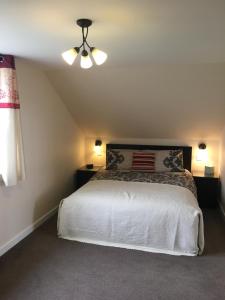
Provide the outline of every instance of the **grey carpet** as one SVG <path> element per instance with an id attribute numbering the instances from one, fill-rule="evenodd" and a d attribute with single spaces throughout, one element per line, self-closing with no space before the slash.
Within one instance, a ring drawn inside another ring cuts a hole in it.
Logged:
<path id="1" fill-rule="evenodd" d="M 190 300 L 225 299 L 225 225 L 219 212 L 214 210 L 204 212 L 206 237 L 206 247 L 203 257 L 177 257 L 168 255 L 148 253 L 138 251 L 84 244 L 58 239 L 56 235 L 56 217 L 51 219 L 6 254 L 0 258 L 0 299 L 41 300 L 67 300 L 121 300 L 138 300 L 157 299 Z"/>

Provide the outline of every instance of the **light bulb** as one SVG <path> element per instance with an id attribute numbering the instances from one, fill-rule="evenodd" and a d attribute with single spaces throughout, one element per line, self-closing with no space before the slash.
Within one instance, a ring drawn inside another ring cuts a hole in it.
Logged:
<path id="1" fill-rule="evenodd" d="M 72 65 L 74 62 L 79 52 L 79 48 L 73 48 L 71 49 L 70 49 L 66 51 L 63 54 L 62 52 L 62 56 L 65 62 L 66 62 L 70 65 Z"/>
<path id="2" fill-rule="evenodd" d="M 99 65 L 103 64 L 106 60 L 107 58 L 107 54 L 104 52 L 94 47 L 92 47 L 91 50 L 91 52 L 93 56 L 93 58 L 96 64 Z"/>
<path id="3" fill-rule="evenodd" d="M 83 50 L 81 56 L 81 60 L 80 64 L 81 68 L 86 69 L 91 68 L 93 64 L 87 51 L 85 50 Z"/>

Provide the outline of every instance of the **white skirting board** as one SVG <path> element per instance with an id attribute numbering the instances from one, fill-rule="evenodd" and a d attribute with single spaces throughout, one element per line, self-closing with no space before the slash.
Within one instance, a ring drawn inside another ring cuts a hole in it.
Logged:
<path id="1" fill-rule="evenodd" d="M 39 218 L 33 223 L 19 233 L 6 243 L 2 246 L 0 248 L 0 256 L 1 256 L 18 243 L 31 233 L 38 227 L 41 225 L 48 219 L 56 213 L 58 209 L 58 205 L 52 209 L 48 212 Z"/>

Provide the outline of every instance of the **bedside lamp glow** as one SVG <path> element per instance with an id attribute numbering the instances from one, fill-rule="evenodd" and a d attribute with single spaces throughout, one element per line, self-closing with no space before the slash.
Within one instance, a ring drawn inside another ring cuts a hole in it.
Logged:
<path id="1" fill-rule="evenodd" d="M 208 155 L 206 147 L 206 144 L 202 143 L 200 144 L 199 144 L 198 148 L 199 148 L 197 153 L 196 160 L 200 162 L 207 162 L 208 160 Z"/>
<path id="2" fill-rule="evenodd" d="M 101 156 L 102 154 L 102 148 L 101 150 L 102 146 L 101 148 L 102 144 L 102 141 L 100 140 L 96 140 L 95 143 L 94 152 L 95 150 L 96 155 Z"/>

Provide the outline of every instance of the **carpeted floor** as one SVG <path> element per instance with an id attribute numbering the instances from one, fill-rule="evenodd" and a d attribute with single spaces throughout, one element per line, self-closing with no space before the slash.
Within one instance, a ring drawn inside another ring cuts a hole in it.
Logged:
<path id="1" fill-rule="evenodd" d="M 0 299 L 41 300 L 74 300 L 155 300 L 159 299 L 172 300 L 209 300 L 216 300 L 225 299 L 225 224 L 219 212 L 214 210 L 204 212 L 206 246 L 204 255 L 200 257 L 177 257 L 168 255 L 148 253 L 138 251 L 92 245 L 58 239 L 56 235 L 56 216 L 46 223 L 6 254 L 0 258 Z"/>

